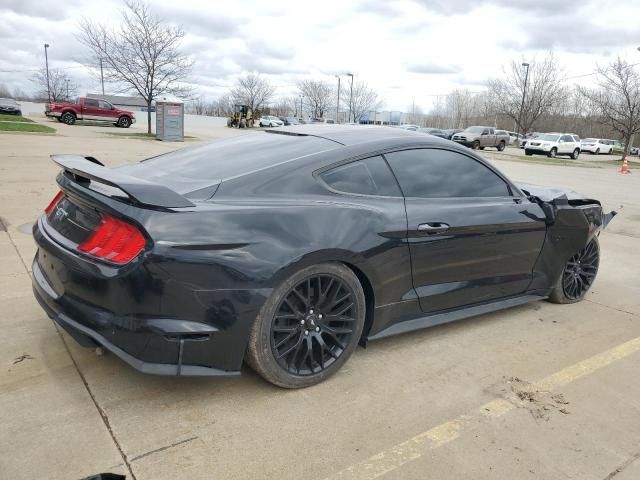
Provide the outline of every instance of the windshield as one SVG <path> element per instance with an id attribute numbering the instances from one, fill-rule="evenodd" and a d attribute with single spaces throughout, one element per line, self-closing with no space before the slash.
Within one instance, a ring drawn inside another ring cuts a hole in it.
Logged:
<path id="1" fill-rule="evenodd" d="M 475 126 L 471 127 L 468 127 L 465 131 L 472 133 L 482 133 L 485 129 L 485 127 L 482 127 Z"/>
<path id="2" fill-rule="evenodd" d="M 538 136 L 538 140 L 545 141 L 552 141 L 554 142 L 559 140 L 560 136 L 561 135 L 545 134 L 539 137 Z"/>

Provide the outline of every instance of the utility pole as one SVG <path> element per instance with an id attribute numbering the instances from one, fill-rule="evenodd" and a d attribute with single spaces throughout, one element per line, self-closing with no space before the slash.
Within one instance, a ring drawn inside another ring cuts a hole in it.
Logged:
<path id="1" fill-rule="evenodd" d="M 101 80 L 102 94 L 104 97 L 105 92 L 104 90 L 104 86 L 103 67 L 103 61 L 101 56 L 100 59 L 100 70 Z"/>
<path id="2" fill-rule="evenodd" d="M 300 94 L 299 96 L 300 100 L 300 119 L 303 119 L 303 99 L 304 95 Z"/>
<path id="3" fill-rule="evenodd" d="M 50 85 L 49 77 L 48 58 L 48 54 L 47 49 L 48 49 L 50 45 L 46 42 L 44 45 L 45 52 L 46 72 L 47 87 L 48 97 L 48 101 L 50 104 L 51 100 Z"/>
<path id="4" fill-rule="evenodd" d="M 523 93 L 520 111 L 519 115 L 518 128 L 517 134 L 520 133 L 522 118 L 522 114 L 525 102 L 527 85 L 528 81 L 529 67 L 529 63 L 522 63 L 522 66 L 526 68 L 524 84 Z M 523 131 L 523 133 L 522 131 L 523 136 L 527 133 Z"/>
<path id="5" fill-rule="evenodd" d="M 352 107 L 352 101 L 353 87 L 353 83 L 354 75 L 351 73 L 347 73 L 347 76 L 350 76 L 351 78 L 350 94 L 349 101 L 349 121 L 351 121 Z M 355 122 L 355 117 L 353 121 Z"/>
<path id="6" fill-rule="evenodd" d="M 341 79 L 339 75 L 335 75 L 335 76 L 338 80 L 337 97 L 336 116 L 336 123 L 340 123 L 339 120 L 339 114 L 340 94 L 340 87 Z"/>

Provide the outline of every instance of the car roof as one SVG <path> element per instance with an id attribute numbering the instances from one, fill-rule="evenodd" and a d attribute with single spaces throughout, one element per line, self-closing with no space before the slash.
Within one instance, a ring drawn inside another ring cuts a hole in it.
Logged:
<path id="1" fill-rule="evenodd" d="M 287 126 L 276 129 L 267 129 L 266 132 L 274 134 L 301 136 L 310 136 L 317 137 L 332 141 L 342 145 L 347 146 L 397 138 L 402 139 L 407 137 L 424 138 L 423 133 L 403 129 L 380 126 L 357 125 L 315 124 L 307 124 L 305 125 Z M 440 140 L 444 143 L 449 143 L 444 140 Z"/>

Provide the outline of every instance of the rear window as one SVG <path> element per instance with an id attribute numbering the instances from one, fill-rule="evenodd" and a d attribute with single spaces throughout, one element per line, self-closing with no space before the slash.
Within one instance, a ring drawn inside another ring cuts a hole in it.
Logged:
<path id="1" fill-rule="evenodd" d="M 290 161 L 305 156 L 337 148 L 340 144 L 326 139 L 310 136 L 301 136 L 267 133 L 251 133 L 192 147 L 185 148 L 148 159 L 136 164 L 124 166 L 118 169 L 123 173 L 165 185 L 180 194 L 188 193 L 217 183 L 221 181 Z"/>

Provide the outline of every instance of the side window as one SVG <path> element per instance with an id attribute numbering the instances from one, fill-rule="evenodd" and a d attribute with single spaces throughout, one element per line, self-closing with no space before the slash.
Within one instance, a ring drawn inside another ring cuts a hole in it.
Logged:
<path id="1" fill-rule="evenodd" d="M 368 195 L 389 196 L 402 196 L 396 181 L 383 158 L 379 156 L 374 157 L 342 165 L 327 171 L 323 172 L 320 176 L 325 183 L 333 189 L 342 192 Z"/>
<path id="2" fill-rule="evenodd" d="M 93 108 L 98 107 L 99 103 L 97 100 L 87 99 L 84 102 L 84 106 L 87 107 L 91 107 Z"/>
<path id="3" fill-rule="evenodd" d="M 574 141 L 572 137 L 568 135 L 565 135 L 561 138 L 563 142 L 572 142 Z"/>
<path id="4" fill-rule="evenodd" d="M 416 149 L 395 152 L 385 155 L 405 195 L 409 197 L 435 198 L 458 197 L 499 197 L 510 196 L 510 192 L 506 182 L 487 167 L 470 157 L 453 151 L 440 149 Z"/>
<path id="5" fill-rule="evenodd" d="M 485 135 L 489 134 L 489 129 L 484 129 L 482 133 L 482 135 Z"/>
<path id="6" fill-rule="evenodd" d="M 99 108 L 105 109 L 109 110 L 113 108 L 112 107 L 108 102 L 104 101 L 99 101 Z"/>

